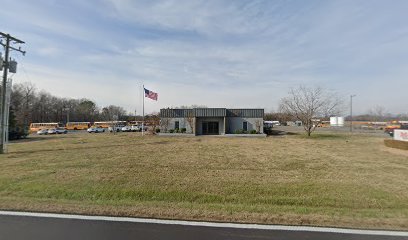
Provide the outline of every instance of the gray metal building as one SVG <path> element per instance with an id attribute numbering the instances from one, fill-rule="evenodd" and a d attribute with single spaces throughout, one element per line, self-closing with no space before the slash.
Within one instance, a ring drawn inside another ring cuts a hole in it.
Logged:
<path id="1" fill-rule="evenodd" d="M 238 109 L 216 108 L 204 108 L 182 109 L 172 109 L 168 108 L 160 110 L 161 126 L 162 132 L 166 132 L 172 129 L 179 129 L 186 128 L 186 133 L 192 133 L 196 135 L 220 135 L 236 133 L 238 131 L 250 132 L 252 129 L 259 133 L 263 133 L 263 125 L 264 109 Z"/>

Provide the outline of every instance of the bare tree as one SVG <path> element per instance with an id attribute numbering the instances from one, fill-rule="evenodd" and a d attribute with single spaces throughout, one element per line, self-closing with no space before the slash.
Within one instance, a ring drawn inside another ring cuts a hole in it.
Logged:
<path id="1" fill-rule="evenodd" d="M 187 114 L 187 115 L 186 119 L 190 127 L 191 130 L 191 134 L 192 132 L 194 135 L 195 131 L 195 123 L 194 125 L 195 118 L 193 112 L 194 111 L 189 111 Z"/>
<path id="2" fill-rule="evenodd" d="M 98 109 L 95 103 L 92 101 L 88 99 L 81 99 L 79 105 L 78 103 L 77 110 L 78 116 L 80 119 L 80 121 L 94 121 L 96 115 L 98 111 Z"/>
<path id="3" fill-rule="evenodd" d="M 382 106 L 376 105 L 373 109 L 369 110 L 369 115 L 371 116 L 371 120 L 374 121 L 380 121 L 384 120 L 385 114 L 385 108 Z"/>
<path id="4" fill-rule="evenodd" d="M 117 120 L 121 120 L 126 116 L 126 112 L 122 107 L 113 105 L 109 105 L 109 106 L 102 108 L 102 109 L 100 113 L 100 118 L 106 121 L 110 121 L 114 120 L 114 116 L 118 117 L 117 118 Z"/>
<path id="5" fill-rule="evenodd" d="M 303 86 L 299 86 L 298 88 L 290 89 L 289 96 L 282 99 L 280 104 L 280 108 L 282 112 L 292 115 L 298 120 L 302 122 L 304 129 L 309 137 L 313 131 L 314 131 L 317 125 L 312 120 L 319 117 L 327 117 L 339 114 L 341 110 L 342 106 L 342 102 L 340 98 L 335 94 L 328 91 L 320 87 L 310 88 Z"/>
<path id="6" fill-rule="evenodd" d="M 168 127 L 170 123 L 170 119 L 168 118 L 161 118 L 160 123 L 160 125 L 162 132 L 167 132 Z"/>
<path id="7" fill-rule="evenodd" d="M 145 118 L 151 127 L 152 134 L 155 134 L 156 132 L 157 127 L 160 126 L 160 118 L 158 113 L 153 113 L 151 114 L 146 116 Z"/>
<path id="8" fill-rule="evenodd" d="M 20 84 L 15 84 L 13 87 L 13 91 L 11 99 L 11 104 L 13 108 L 16 112 L 16 121 L 23 125 L 26 126 L 32 121 L 33 113 L 33 106 L 36 101 L 36 90 L 34 84 L 29 82 L 25 82 Z"/>
<path id="9" fill-rule="evenodd" d="M 261 131 L 261 127 L 263 123 L 264 122 L 260 120 L 256 120 L 255 122 L 257 134 L 258 133 L 262 132 Z"/>

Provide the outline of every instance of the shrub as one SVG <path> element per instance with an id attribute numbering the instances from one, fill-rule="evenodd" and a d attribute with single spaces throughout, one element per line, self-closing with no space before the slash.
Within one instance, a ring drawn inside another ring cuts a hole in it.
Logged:
<path id="1" fill-rule="evenodd" d="M 27 131 L 22 127 L 14 127 L 9 129 L 8 136 L 9 140 L 15 140 L 24 138 L 28 135 L 28 131 Z"/>
<path id="2" fill-rule="evenodd" d="M 175 133 L 179 133 L 180 131 L 180 129 L 179 128 L 175 128 L 174 131 Z"/>
<path id="3" fill-rule="evenodd" d="M 234 131 L 234 134 L 243 134 L 244 132 L 244 130 L 242 129 L 238 129 Z"/>
<path id="4" fill-rule="evenodd" d="M 405 150 L 408 150 L 408 142 L 406 141 L 402 141 L 390 139 L 385 139 L 384 142 L 385 146 L 389 147 L 394 148 Z"/>
<path id="5" fill-rule="evenodd" d="M 156 133 L 160 133 L 160 129 L 158 128 L 156 128 L 155 131 Z"/>
<path id="6" fill-rule="evenodd" d="M 174 129 L 170 129 L 169 132 L 170 133 L 174 133 L 176 131 Z"/>
<path id="7" fill-rule="evenodd" d="M 182 133 L 186 133 L 186 128 L 181 128 L 180 131 Z"/>
<path id="8" fill-rule="evenodd" d="M 29 133 L 27 126 L 19 125 L 16 122 L 15 116 L 14 112 L 12 108 L 10 108 L 9 117 L 9 118 L 8 139 L 11 140 L 21 139 L 26 137 Z"/>
<path id="9" fill-rule="evenodd" d="M 250 131 L 250 134 L 257 134 L 257 131 L 254 129 Z"/>

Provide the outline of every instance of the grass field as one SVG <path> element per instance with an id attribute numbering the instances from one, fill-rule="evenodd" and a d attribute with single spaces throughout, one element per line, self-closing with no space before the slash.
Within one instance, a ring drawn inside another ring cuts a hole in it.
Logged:
<path id="1" fill-rule="evenodd" d="M 255 139 L 211 137 L 173 137 L 141 136 L 135 133 L 112 134 L 69 134 L 62 136 L 33 137 L 29 141 L 12 143 L 9 147 L 9 154 L 0 156 L 0 209 L 126 216 L 282 224 L 334 226 L 391 229 L 408 229 L 408 156 L 387 150 L 383 143 L 384 138 L 367 135 L 350 135 L 346 133 L 319 133 L 310 138 L 299 135 Z"/>

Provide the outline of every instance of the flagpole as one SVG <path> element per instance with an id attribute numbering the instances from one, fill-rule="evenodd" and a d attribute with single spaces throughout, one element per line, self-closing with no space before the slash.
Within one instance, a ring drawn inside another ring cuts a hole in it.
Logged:
<path id="1" fill-rule="evenodd" d="M 142 86 L 143 94 L 142 92 L 143 102 L 143 111 L 142 109 L 143 113 L 142 126 L 142 137 L 144 134 L 144 118 L 145 120 L 144 113 L 144 103 L 145 95 L 144 97 L 145 92 L 144 87 L 144 83 Z"/>

